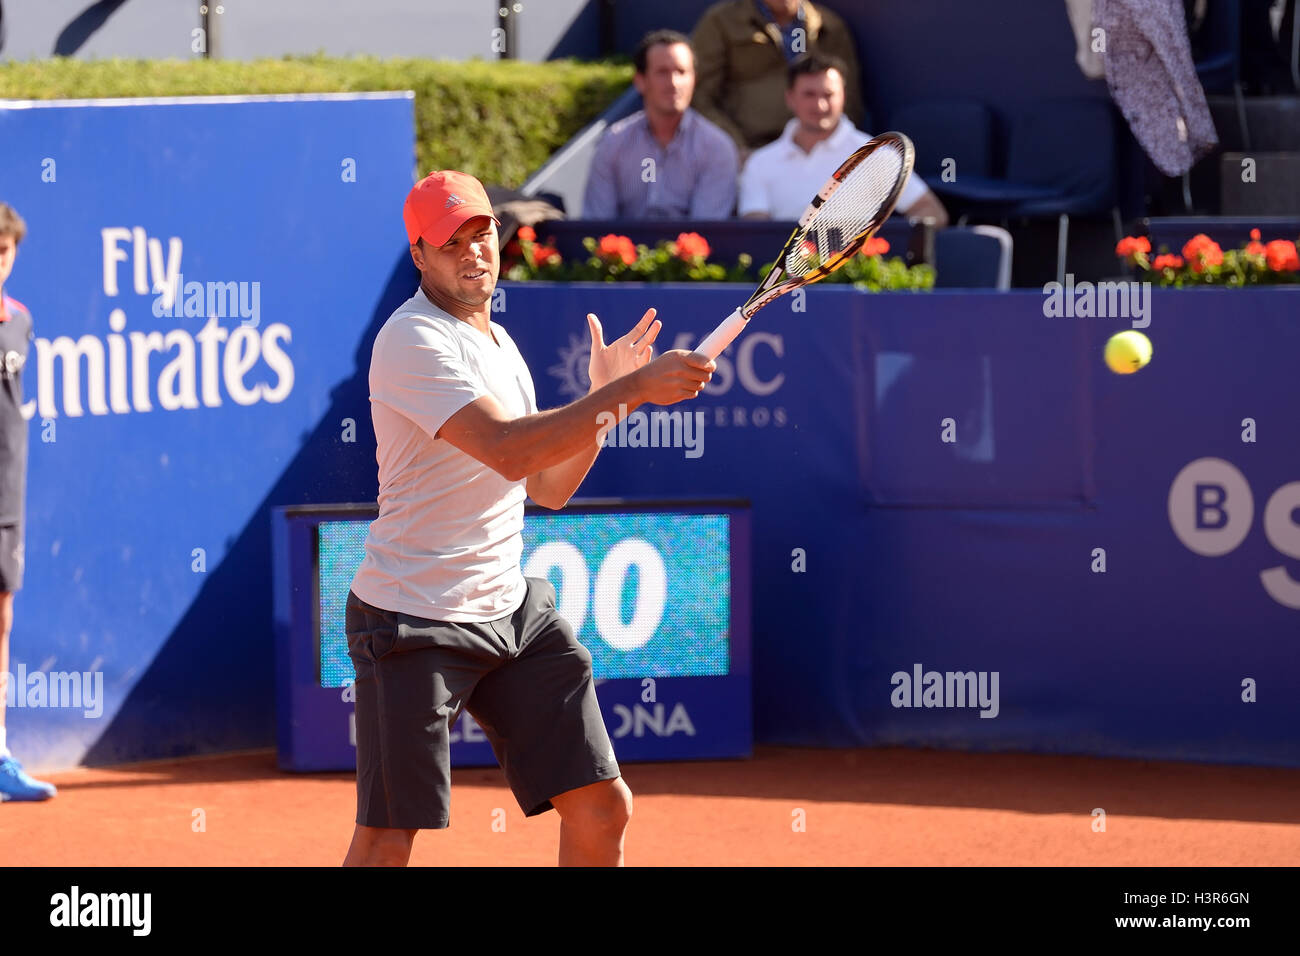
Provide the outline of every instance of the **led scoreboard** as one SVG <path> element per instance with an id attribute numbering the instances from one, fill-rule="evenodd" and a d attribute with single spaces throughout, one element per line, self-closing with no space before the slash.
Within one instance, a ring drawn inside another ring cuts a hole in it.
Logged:
<path id="1" fill-rule="evenodd" d="M 749 508 L 737 501 L 642 502 L 577 500 L 561 512 L 528 508 L 523 531 L 523 574 L 550 580 L 556 590 L 558 608 L 590 652 L 602 710 L 619 760 L 741 757 L 751 753 Z M 345 636 L 345 605 L 351 581 L 362 560 L 367 529 L 377 513 L 374 505 L 314 505 L 276 508 L 273 513 L 278 748 L 281 767 L 294 770 L 334 770 L 355 768 L 355 731 L 351 683 L 355 679 Z M 481 730 L 466 710 L 450 736 L 453 766 L 492 765 L 496 760 Z"/>

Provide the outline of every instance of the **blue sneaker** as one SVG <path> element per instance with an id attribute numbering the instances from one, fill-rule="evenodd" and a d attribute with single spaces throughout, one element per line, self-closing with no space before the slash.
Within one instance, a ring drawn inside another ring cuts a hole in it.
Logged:
<path id="1" fill-rule="evenodd" d="M 11 756 L 0 758 L 0 801 L 39 801 L 49 799 L 56 795 L 56 788 L 51 784 L 36 780 L 27 774 L 16 759 Z"/>

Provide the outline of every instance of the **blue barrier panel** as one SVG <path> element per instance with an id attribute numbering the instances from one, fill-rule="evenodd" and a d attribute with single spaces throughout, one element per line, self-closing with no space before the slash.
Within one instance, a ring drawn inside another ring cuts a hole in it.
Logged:
<path id="1" fill-rule="evenodd" d="M 1101 363 L 1104 342 L 1126 319 L 1048 317 L 1040 293 L 867 296 L 847 289 L 810 289 L 802 313 L 783 300 L 765 309 L 730 350 L 696 409 L 704 412 L 703 454 L 691 459 L 680 449 L 618 447 L 604 450 L 582 492 L 603 495 L 744 495 L 754 506 L 755 732 L 761 742 L 828 745 L 897 744 L 1071 752 L 1300 765 L 1300 678 L 1294 665 L 1300 629 L 1300 400 L 1293 369 L 1300 299 L 1295 290 L 1154 292 L 1147 315 L 1155 359 L 1137 375 L 1115 376 Z M 690 346 L 743 296 L 735 288 L 508 285 L 502 317 L 533 369 L 540 404 L 557 404 L 582 388 L 584 314 L 595 311 L 613 336 L 654 305 L 665 323 L 661 346 Z M 976 707 L 935 706 L 969 690 Z"/>
<path id="2" fill-rule="evenodd" d="M 373 498 L 377 491 L 367 394 L 355 371 L 368 357 L 375 322 L 409 294 L 400 211 L 413 174 L 413 111 L 410 93 L 0 105 L 0 188 L 30 225 L 6 291 L 32 308 L 36 337 L 23 380 L 31 411 L 26 583 L 16 602 L 11 669 L 34 681 L 7 720 L 14 748 L 34 766 L 117 761 L 268 745 L 273 728 L 269 503 Z M 34 695 L 38 673 L 97 674 L 103 693 L 95 708 L 42 706 Z M 402 278 L 400 291 L 390 285 L 396 266 Z"/>
<path id="3" fill-rule="evenodd" d="M 526 576 L 548 579 L 556 591 L 556 605 L 591 654 L 601 708 L 619 759 L 625 761 L 748 756 L 752 750 L 751 658 L 750 515 L 742 501 L 605 502 L 572 501 L 562 514 L 533 506 L 524 519 L 522 569 Z M 345 606 L 352 579 L 363 558 L 366 531 L 378 511 L 375 505 L 325 505 L 276 508 L 273 515 L 277 664 L 276 683 L 279 765 L 291 770 L 347 770 L 356 767 L 355 674 L 347 649 Z M 496 761 L 483 729 L 474 721 L 472 699 L 449 738 L 453 766 L 495 765 Z"/>

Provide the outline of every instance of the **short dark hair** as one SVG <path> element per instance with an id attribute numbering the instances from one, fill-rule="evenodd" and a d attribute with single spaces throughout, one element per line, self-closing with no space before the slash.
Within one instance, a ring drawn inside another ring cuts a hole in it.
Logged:
<path id="1" fill-rule="evenodd" d="M 7 235 L 13 237 L 15 245 L 20 244 L 26 235 L 26 224 L 20 215 L 8 204 L 0 202 L 0 236 Z"/>
<path id="2" fill-rule="evenodd" d="M 646 34 L 639 43 L 633 55 L 633 63 L 637 74 L 644 75 L 646 70 L 649 49 L 660 44 L 668 45 L 685 44 L 691 51 L 693 65 L 695 57 L 689 37 L 678 31 L 667 29 L 659 29 Z"/>
<path id="3" fill-rule="evenodd" d="M 800 55 L 790 63 L 787 69 L 787 89 L 793 89 L 798 77 L 802 75 L 814 75 L 826 72 L 834 68 L 839 73 L 843 81 L 847 84 L 848 78 L 844 62 L 835 56 L 816 51 L 812 51 Z"/>

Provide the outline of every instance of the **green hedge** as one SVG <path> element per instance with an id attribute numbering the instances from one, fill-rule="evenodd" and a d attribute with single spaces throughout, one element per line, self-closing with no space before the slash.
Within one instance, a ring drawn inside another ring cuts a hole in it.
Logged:
<path id="1" fill-rule="evenodd" d="M 515 187 L 606 106 L 631 82 L 631 65 L 601 62 L 556 61 L 541 63 L 471 61 L 451 62 L 420 59 L 333 58 L 321 55 L 249 62 L 227 61 L 168 61 L 55 59 L 0 64 L 0 98 L 43 99 L 414 90 L 419 169 L 457 168 L 477 176 L 486 183 Z"/>

